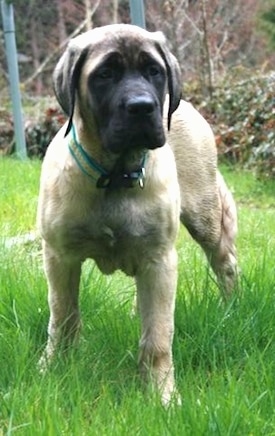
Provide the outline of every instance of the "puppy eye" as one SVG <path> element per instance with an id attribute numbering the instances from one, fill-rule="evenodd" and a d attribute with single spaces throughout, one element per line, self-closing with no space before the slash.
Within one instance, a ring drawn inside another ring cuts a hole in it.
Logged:
<path id="1" fill-rule="evenodd" d="M 150 76 L 155 76 L 159 74 L 160 74 L 161 71 L 159 66 L 157 65 L 151 64 L 153 65 L 149 65 L 147 70 Z"/>
<path id="2" fill-rule="evenodd" d="M 113 78 L 114 74 L 113 69 L 109 67 L 106 67 L 101 69 L 97 72 L 96 76 L 101 79 L 109 79 Z"/>

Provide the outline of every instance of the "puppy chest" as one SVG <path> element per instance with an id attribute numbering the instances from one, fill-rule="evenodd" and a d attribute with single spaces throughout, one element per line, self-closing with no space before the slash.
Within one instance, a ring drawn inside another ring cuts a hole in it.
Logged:
<path id="1" fill-rule="evenodd" d="M 133 219 L 129 220 L 124 220 L 120 223 L 116 223 L 112 220 L 98 220 L 95 222 L 76 225 L 70 230 L 67 241 L 71 248 L 78 250 L 88 257 L 94 257 L 99 255 L 104 256 L 107 258 L 126 250 L 129 251 L 133 246 L 137 249 L 142 249 L 143 245 L 149 243 L 157 243 L 159 236 L 159 231 L 158 226 L 149 224 L 145 222 L 143 223 L 137 221 Z"/>
<path id="2" fill-rule="evenodd" d="M 71 254 L 78 256 L 83 260 L 90 258 L 94 259 L 101 271 L 107 274 L 119 269 L 130 275 L 134 275 L 140 259 L 144 258 L 149 246 L 154 247 L 158 242 L 158 235 L 154 229 L 145 226 L 141 229 L 134 228 L 130 229 L 124 222 L 124 227 L 118 227 L 114 228 L 103 223 L 95 228 L 88 226 L 75 227 L 70 233 L 70 237 L 67 241 L 67 248 Z"/>
<path id="3" fill-rule="evenodd" d="M 76 223 L 66 229 L 66 235 L 64 235 L 65 250 L 74 255 L 78 256 L 83 260 L 87 258 L 93 258 L 103 272 L 111 272 L 119 268 L 132 276 L 141 259 L 145 259 L 149 251 L 158 250 L 167 244 L 173 239 L 175 231 L 170 214 L 156 209 L 152 213 L 152 209 L 132 210 L 113 207 L 112 209 L 108 208 L 92 214 L 84 221 Z"/>

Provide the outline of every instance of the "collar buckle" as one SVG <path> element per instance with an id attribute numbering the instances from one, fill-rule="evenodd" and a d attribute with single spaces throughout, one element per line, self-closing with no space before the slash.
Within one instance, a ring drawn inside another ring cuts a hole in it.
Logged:
<path id="1" fill-rule="evenodd" d="M 144 188 L 145 170 L 143 166 L 140 170 L 128 173 L 119 173 L 101 174 L 96 183 L 96 187 L 101 189 L 105 189 L 107 188 L 111 189 L 126 188 L 133 188 L 138 185 L 142 189 Z"/>

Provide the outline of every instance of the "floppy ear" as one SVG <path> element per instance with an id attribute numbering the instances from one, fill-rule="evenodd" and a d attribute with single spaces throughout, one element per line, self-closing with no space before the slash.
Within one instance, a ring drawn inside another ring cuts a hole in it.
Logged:
<path id="1" fill-rule="evenodd" d="M 165 64 L 167 72 L 168 87 L 169 97 L 168 122 L 168 130 L 170 130 L 171 122 L 171 118 L 173 113 L 177 108 L 180 102 L 182 91 L 181 73 L 179 65 L 177 60 L 173 54 L 170 51 L 167 46 L 166 40 L 164 36 L 161 32 L 155 32 L 158 40 L 158 50 Z"/>
<path id="2" fill-rule="evenodd" d="M 75 95 L 79 77 L 80 76 L 80 72 L 87 55 L 87 48 L 80 47 L 71 42 L 66 50 L 60 59 L 54 71 L 53 75 L 54 89 L 58 102 L 66 114 L 69 118 L 68 126 L 65 135 L 66 136 L 69 132 L 71 128 L 75 102 Z"/>

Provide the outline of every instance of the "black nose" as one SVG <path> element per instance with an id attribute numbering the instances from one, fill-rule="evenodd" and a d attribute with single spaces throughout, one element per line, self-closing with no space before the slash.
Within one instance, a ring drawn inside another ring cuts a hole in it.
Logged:
<path id="1" fill-rule="evenodd" d="M 134 96 L 136 97 L 132 97 L 127 101 L 126 105 L 126 109 L 129 115 L 138 116 L 151 115 L 154 111 L 155 107 L 155 103 L 152 97 L 150 96 Z"/>

